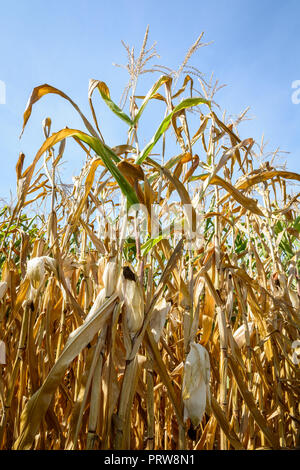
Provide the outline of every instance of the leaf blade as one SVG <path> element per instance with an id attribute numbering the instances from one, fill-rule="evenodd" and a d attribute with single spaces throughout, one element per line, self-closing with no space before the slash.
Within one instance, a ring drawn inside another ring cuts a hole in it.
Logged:
<path id="1" fill-rule="evenodd" d="M 187 98 L 174 108 L 172 112 L 162 121 L 156 132 L 151 140 L 142 151 L 140 155 L 135 162 L 137 164 L 141 164 L 147 157 L 155 145 L 170 125 L 171 121 L 175 114 L 185 109 L 202 104 L 207 104 L 210 108 L 210 102 L 204 99 L 200 98 Z"/>

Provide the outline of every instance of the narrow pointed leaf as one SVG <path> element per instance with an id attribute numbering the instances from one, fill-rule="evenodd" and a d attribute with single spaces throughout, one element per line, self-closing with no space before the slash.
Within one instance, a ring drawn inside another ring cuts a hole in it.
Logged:
<path id="1" fill-rule="evenodd" d="M 206 104 L 210 107 L 210 102 L 204 99 L 200 98 L 189 98 L 184 100 L 178 105 L 174 109 L 162 122 L 158 128 L 155 134 L 151 140 L 142 151 L 139 157 L 137 158 L 136 163 L 141 164 L 147 157 L 155 145 L 164 133 L 168 128 L 174 115 L 179 112 L 185 109 L 202 104 Z"/>
<path id="2" fill-rule="evenodd" d="M 139 120 L 146 106 L 150 99 L 152 99 L 155 95 L 157 91 L 163 84 L 168 82 L 172 80 L 169 76 L 161 76 L 158 81 L 154 84 L 145 97 L 136 116 L 135 117 L 133 122 L 134 126 Z"/>

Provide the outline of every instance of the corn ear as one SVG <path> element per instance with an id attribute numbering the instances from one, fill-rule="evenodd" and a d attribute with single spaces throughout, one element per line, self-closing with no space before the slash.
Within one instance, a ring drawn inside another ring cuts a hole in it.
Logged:
<path id="1" fill-rule="evenodd" d="M 189 417 L 194 427 L 198 426 L 201 421 L 205 411 L 206 406 L 210 404 L 209 379 L 210 377 L 210 365 L 209 356 L 207 351 L 201 344 L 192 343 L 190 351 L 186 359 L 184 367 L 184 372 L 182 398 L 184 403 L 184 418 L 185 422 Z"/>

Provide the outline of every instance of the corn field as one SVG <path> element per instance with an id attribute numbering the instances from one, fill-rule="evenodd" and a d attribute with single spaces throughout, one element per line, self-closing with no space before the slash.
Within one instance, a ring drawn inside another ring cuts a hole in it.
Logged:
<path id="1" fill-rule="evenodd" d="M 139 56 L 127 46 L 129 81 L 119 106 L 115 102 L 106 83 L 96 80 L 90 80 L 88 95 L 91 118 L 85 116 L 74 101 L 61 91 L 47 84 L 34 88 L 24 112 L 24 131 L 36 103 L 47 94 L 55 94 L 67 101 L 81 117 L 84 130 L 66 128 L 51 134 L 55 117 L 44 119 L 43 126 L 45 141 L 28 167 L 23 153 L 16 163 L 17 201 L 14 207 L 2 206 L 0 214 L 1 272 L 0 295 L 0 449 L 75 449 L 190 450 L 293 449 L 299 447 L 300 335 L 300 220 L 297 189 L 300 175 L 275 165 L 276 153 L 264 160 L 263 149 L 250 136 L 240 137 L 238 128 L 246 113 L 233 120 L 222 114 L 214 99 L 218 86 L 188 64 L 193 53 L 203 45 L 200 36 L 177 71 L 147 64 L 156 56 L 155 46 L 147 49 L 148 29 Z M 106 143 L 101 132 L 101 118 L 97 116 L 93 104 L 96 99 L 105 103 L 128 131 L 113 148 Z M 72 185 L 62 184 L 59 168 L 71 138 L 81 148 L 85 163 Z M 161 110 L 151 131 L 153 138 L 143 147 L 143 113 L 156 99 Z M 145 72 L 161 75 L 143 96 L 136 95 L 138 81 Z M 34 217 L 32 209 L 38 203 L 41 211 Z"/>

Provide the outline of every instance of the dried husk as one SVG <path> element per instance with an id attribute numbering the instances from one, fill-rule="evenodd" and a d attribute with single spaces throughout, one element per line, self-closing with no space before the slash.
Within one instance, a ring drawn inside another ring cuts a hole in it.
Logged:
<path id="1" fill-rule="evenodd" d="M 116 290 L 118 282 L 119 272 L 119 266 L 116 258 L 114 257 L 109 259 L 105 267 L 103 274 L 103 281 L 105 292 L 105 297 L 110 297 Z"/>
<path id="2" fill-rule="evenodd" d="M 246 328 L 245 324 L 243 324 L 234 332 L 233 336 L 237 344 L 240 349 L 244 346 L 246 345 Z M 248 322 L 249 336 L 251 337 L 254 332 L 254 323 L 252 322 Z"/>
<path id="3" fill-rule="evenodd" d="M 97 312 L 100 307 L 102 306 L 106 299 L 106 291 L 104 288 L 99 291 L 99 292 L 91 309 L 85 319 L 85 322 L 89 321 Z"/>
<path id="4" fill-rule="evenodd" d="M 192 342 L 190 351 L 186 359 L 184 367 L 183 387 L 182 396 L 184 404 L 184 418 L 185 422 L 190 417 L 193 426 L 198 426 L 201 421 L 205 411 L 206 406 L 210 404 L 210 391 L 209 387 L 210 369 L 210 362 L 207 350 L 202 345 Z"/>
<path id="5" fill-rule="evenodd" d="M 139 331 L 142 326 L 144 319 L 144 300 L 143 293 L 135 274 L 127 267 L 123 269 L 123 272 L 120 277 L 120 282 L 118 286 L 118 290 L 119 296 L 124 302 L 125 315 L 128 331 L 131 337 L 132 337 Z M 132 273 L 129 275 L 125 273 L 129 271 L 128 270 Z"/>
<path id="6" fill-rule="evenodd" d="M 34 289 L 38 289 L 43 282 L 45 278 L 46 273 L 46 269 L 53 272 L 56 272 L 56 261 L 52 258 L 48 256 L 42 256 L 38 257 L 31 258 L 27 263 L 27 268 L 26 275 L 30 281 L 31 285 Z"/>
<path id="7" fill-rule="evenodd" d="M 0 284 L 0 300 L 2 300 L 6 293 L 8 288 L 8 283 L 5 281 L 1 281 Z"/>
<path id="8" fill-rule="evenodd" d="M 4 342 L 5 341 L 0 340 L 0 364 L 6 364 L 6 346 Z"/>
<path id="9" fill-rule="evenodd" d="M 156 306 L 153 311 L 150 322 L 150 328 L 154 338 L 156 342 L 158 342 L 162 334 L 163 330 L 166 320 L 168 314 L 170 310 L 171 306 L 170 302 L 167 302 L 164 297 L 158 301 Z"/>

